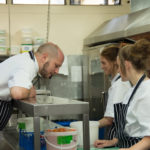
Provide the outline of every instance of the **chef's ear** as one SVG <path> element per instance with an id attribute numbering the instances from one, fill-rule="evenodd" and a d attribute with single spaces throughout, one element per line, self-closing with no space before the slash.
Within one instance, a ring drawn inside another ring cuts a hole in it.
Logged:
<path id="1" fill-rule="evenodd" d="M 42 57 L 41 55 L 42 59 L 43 64 L 44 63 L 48 61 L 48 53 L 44 52 L 46 53 L 42 53 Z"/>
<path id="2" fill-rule="evenodd" d="M 125 69 L 128 70 L 131 68 L 131 62 L 126 60 L 124 61 L 125 67 Z"/>

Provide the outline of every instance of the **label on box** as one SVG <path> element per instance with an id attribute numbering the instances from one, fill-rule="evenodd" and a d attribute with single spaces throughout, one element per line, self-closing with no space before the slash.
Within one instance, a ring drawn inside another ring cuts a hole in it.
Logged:
<path id="1" fill-rule="evenodd" d="M 73 138 L 72 135 L 68 135 L 70 136 L 58 136 L 57 139 L 57 144 L 61 145 L 64 144 L 70 144 Z"/>
<path id="2" fill-rule="evenodd" d="M 26 129 L 26 127 L 25 123 L 19 123 L 19 129 L 23 129 L 21 130 Z"/>
<path id="3" fill-rule="evenodd" d="M 33 48 L 31 44 L 28 44 L 24 45 L 26 44 L 23 45 L 22 43 L 21 48 L 21 52 L 24 53 L 22 52 L 27 52 L 32 51 L 32 47 Z"/>

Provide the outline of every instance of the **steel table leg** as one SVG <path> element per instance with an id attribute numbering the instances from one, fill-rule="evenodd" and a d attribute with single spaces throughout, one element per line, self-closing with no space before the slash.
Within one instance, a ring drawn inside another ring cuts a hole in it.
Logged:
<path id="1" fill-rule="evenodd" d="M 84 150 L 90 150 L 90 139 L 89 136 L 90 138 L 89 127 L 89 114 L 83 114 L 83 146 Z"/>
<path id="2" fill-rule="evenodd" d="M 34 120 L 34 150 L 40 150 L 41 149 L 40 142 L 40 117 L 35 117 L 33 118 Z"/>

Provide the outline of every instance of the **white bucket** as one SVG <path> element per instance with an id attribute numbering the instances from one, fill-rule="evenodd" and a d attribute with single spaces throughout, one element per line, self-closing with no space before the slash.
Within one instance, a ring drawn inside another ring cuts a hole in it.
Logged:
<path id="1" fill-rule="evenodd" d="M 70 130 L 63 132 L 52 131 L 54 130 L 52 129 L 48 130 L 46 130 L 44 134 L 45 139 L 46 143 L 47 150 L 77 150 L 77 132 L 74 128 L 73 131 L 68 131 Z M 70 129 L 72 128 L 67 128 Z"/>
<path id="2" fill-rule="evenodd" d="M 22 118 L 19 118 L 17 121 L 18 126 L 17 127 L 18 132 L 19 130 L 19 124 L 24 124 L 25 128 L 26 131 L 29 132 L 33 132 L 34 131 L 33 124 L 33 117 L 26 117 Z M 40 130 L 43 131 L 44 131 L 44 127 L 45 121 L 43 118 L 40 118 Z"/>
<path id="3" fill-rule="evenodd" d="M 90 132 L 89 130 L 90 136 L 90 145 L 93 145 L 96 140 L 98 139 L 99 129 L 99 122 L 97 121 L 89 121 L 89 128 Z M 79 146 L 83 146 L 83 122 L 81 121 L 75 121 L 77 122 L 72 122 L 70 125 L 71 128 L 75 128 L 78 132 L 78 144 Z"/>

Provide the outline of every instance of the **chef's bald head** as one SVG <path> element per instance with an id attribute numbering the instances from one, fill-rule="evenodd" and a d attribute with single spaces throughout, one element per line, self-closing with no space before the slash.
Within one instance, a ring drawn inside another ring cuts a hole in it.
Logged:
<path id="1" fill-rule="evenodd" d="M 57 57 L 58 56 L 58 52 L 62 50 L 55 44 L 51 42 L 47 42 L 49 43 L 46 43 L 40 46 L 37 51 L 36 53 L 39 54 L 48 53 L 50 57 Z"/>

